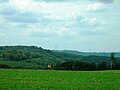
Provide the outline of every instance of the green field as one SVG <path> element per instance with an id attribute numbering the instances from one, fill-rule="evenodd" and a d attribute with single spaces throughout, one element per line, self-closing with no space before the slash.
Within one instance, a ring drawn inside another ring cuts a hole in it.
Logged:
<path id="1" fill-rule="evenodd" d="M 13 70 L 15 69 L 10 70 L 0 69 L 0 90 L 120 90 L 120 70 L 110 71 L 63 71 L 41 70 Z"/>

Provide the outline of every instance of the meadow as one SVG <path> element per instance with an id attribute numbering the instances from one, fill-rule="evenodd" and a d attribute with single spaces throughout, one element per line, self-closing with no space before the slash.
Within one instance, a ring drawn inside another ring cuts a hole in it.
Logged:
<path id="1" fill-rule="evenodd" d="M 0 69 L 0 90 L 120 90 L 120 70 L 116 70 L 100 71 L 64 71 L 46 70 L 28 70 L 10 69 Z"/>

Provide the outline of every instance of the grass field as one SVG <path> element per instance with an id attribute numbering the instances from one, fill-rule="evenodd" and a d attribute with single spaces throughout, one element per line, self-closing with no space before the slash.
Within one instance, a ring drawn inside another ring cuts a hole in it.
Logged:
<path id="1" fill-rule="evenodd" d="M 0 90 L 120 90 L 120 70 L 110 71 L 57 71 L 45 70 L 47 71 L 41 70 L 10 70 L 0 69 Z"/>

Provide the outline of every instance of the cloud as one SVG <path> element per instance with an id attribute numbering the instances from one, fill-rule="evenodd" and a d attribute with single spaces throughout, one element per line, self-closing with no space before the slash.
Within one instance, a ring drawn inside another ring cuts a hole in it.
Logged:
<path id="1" fill-rule="evenodd" d="M 44 17 L 42 18 L 51 19 L 60 19 L 58 20 L 64 19 L 62 20 L 67 19 L 73 19 L 88 11 L 98 11 L 103 10 L 104 6 L 102 3 L 94 2 L 96 3 L 91 3 L 87 4 L 89 3 L 84 4 L 82 3 L 78 0 L 77 0 L 78 2 L 76 5 L 75 0 L 74 2 L 70 2 L 74 0 L 72 0 L 68 1 L 68 0 L 67 1 L 68 2 L 70 3 L 66 3 L 65 4 L 66 0 L 65 2 L 60 0 L 53 0 L 50 2 L 47 0 L 43 1 L 45 0 L 37 0 L 38 2 L 33 1 L 35 0 L 10 0 L 9 3 L 9 5 L 17 10 L 22 13 L 26 12 L 30 12 L 38 15 L 42 15 Z"/>
<path id="2" fill-rule="evenodd" d="M 75 0 L 32 0 L 38 2 L 42 1 L 49 2 L 70 2 Z M 76 0 L 76 1 L 77 1 L 78 0 Z"/>
<path id="3" fill-rule="evenodd" d="M 7 5 L 3 6 L 0 6 L 0 14 L 4 16 L 9 16 L 13 15 L 17 13 L 17 10 L 9 6 L 5 6 Z M 3 7 L 4 7 L 4 8 L 3 9 Z"/>
<path id="4" fill-rule="evenodd" d="M 13 7 L 20 11 L 21 12 L 30 12 L 38 14 L 42 14 L 45 16 L 43 17 L 50 18 L 59 19 L 70 18 L 74 18 L 82 12 L 80 11 L 83 11 L 81 8 L 85 7 L 81 4 L 80 6 L 79 4 L 77 5 L 73 3 L 64 3 L 54 2 L 50 2 L 48 3 L 43 1 L 39 2 L 34 2 L 31 0 L 10 0 L 9 4 Z"/>
<path id="5" fill-rule="evenodd" d="M 93 18 L 83 20 L 83 22 L 89 22 L 86 24 L 93 26 L 95 28 L 100 26 L 104 24 L 105 23 L 101 20 L 95 17 Z"/>
<path id="6" fill-rule="evenodd" d="M 91 30 L 80 31 L 80 35 L 84 36 L 85 37 L 90 37 L 88 36 L 93 37 L 102 37 L 108 34 L 106 31 L 106 28 L 100 27 L 96 27 L 98 28 L 89 29 Z"/>
<path id="7" fill-rule="evenodd" d="M 40 2 L 42 1 L 47 2 L 62 2 L 66 3 L 73 2 L 80 2 L 82 1 L 80 0 L 33 0 L 31 1 Z M 92 2 L 97 0 L 83 0 L 82 2 Z"/>
<path id="8" fill-rule="evenodd" d="M 93 29 L 98 27 L 102 27 L 106 23 L 104 22 L 105 21 L 99 18 L 96 17 L 81 17 L 80 15 L 79 17 L 72 21 L 72 23 L 70 23 L 67 25 L 69 28 L 76 28 L 77 30 L 79 29 L 81 29 L 82 31 L 85 31 L 86 29 L 90 31 Z M 79 28 L 77 29 L 77 28 Z"/>
<path id="9" fill-rule="evenodd" d="M 0 33 L 0 37 L 4 37 L 6 35 L 4 33 Z"/>
<path id="10" fill-rule="evenodd" d="M 6 20 L 6 24 L 7 22 L 16 23 L 38 23 L 39 21 L 39 19 L 41 19 L 40 15 L 38 15 L 31 11 L 30 13 L 28 10 L 27 10 L 23 12 L 20 10 L 19 10 L 11 5 L 10 0 L 9 3 L 7 3 L 0 5 L 0 16 L 4 18 Z"/>
<path id="11" fill-rule="evenodd" d="M 91 3 L 93 4 L 89 4 L 87 7 L 87 10 L 90 11 L 99 11 L 104 10 L 104 4 L 102 3 Z"/>
<path id="12" fill-rule="evenodd" d="M 3 17 L 8 21 L 14 23 L 38 23 L 39 21 L 39 20 L 38 16 L 37 16 L 32 13 L 27 12 L 25 13 L 18 13 L 20 12 L 16 13 L 15 15 L 8 16 L 10 15 L 4 15 Z"/>
<path id="13" fill-rule="evenodd" d="M 91 18 L 87 20 L 87 19 L 85 18 L 89 16 L 83 16 L 85 15 L 87 11 L 95 11 L 103 9 L 104 4 L 98 2 L 92 3 L 83 4 L 79 2 L 78 4 L 72 2 L 66 3 L 65 4 L 62 0 L 61 2 L 52 0 L 53 1 L 49 2 L 46 0 L 46 2 L 41 0 L 38 2 L 33 2 L 33 0 L 9 0 L 9 7 L 5 7 L 7 8 L 1 12 L 3 16 L 8 22 L 12 22 L 13 23 L 12 26 L 16 27 L 21 28 L 19 24 L 26 23 L 27 23 L 27 26 L 33 24 L 37 24 L 33 27 L 25 27 L 25 32 L 27 36 L 46 37 L 52 36 L 67 37 L 74 37 L 74 35 L 77 35 L 77 31 L 79 34 L 79 28 L 84 30 L 85 29 L 93 29 L 93 27 L 96 27 L 101 25 L 101 21 L 95 18 Z M 72 1 L 74 0 L 70 0 Z M 87 6 L 87 10 L 86 8 Z"/>
<path id="14" fill-rule="evenodd" d="M 0 17 L 0 24 L 4 22 L 5 22 L 5 20 L 1 15 Z"/>
<path id="15" fill-rule="evenodd" d="M 31 0 L 9 0 L 9 4 L 12 7 L 16 8 L 17 10 L 28 10 L 30 6 L 30 7 L 33 6 L 31 5 Z M 30 5 L 31 5 L 31 6 Z"/>
<path id="16" fill-rule="evenodd" d="M 68 27 L 67 28 L 66 22 L 59 22 L 61 23 L 57 22 L 53 22 L 55 23 L 51 23 L 47 25 L 44 27 L 44 26 L 39 24 L 38 26 L 38 24 L 30 25 L 29 25 L 27 30 L 23 31 L 23 35 L 29 37 L 46 38 L 53 37 L 59 37 L 63 38 L 74 37 L 74 36 L 76 33 L 77 32 L 73 30 Z"/>
<path id="17" fill-rule="evenodd" d="M 101 2 L 105 4 L 109 4 L 114 2 L 114 0 L 98 0 Z"/>
<path id="18" fill-rule="evenodd" d="M 5 3 L 9 1 L 10 0 L 0 0 L 0 3 Z"/>
<path id="19" fill-rule="evenodd" d="M 85 18 L 81 18 L 77 19 L 74 20 L 76 21 L 72 21 L 72 23 L 70 22 L 69 24 L 69 21 L 65 22 L 57 22 L 51 23 L 44 27 L 44 26 L 41 25 L 37 26 L 39 25 L 35 25 L 31 26 L 31 24 L 27 30 L 23 32 L 24 35 L 28 37 L 44 38 L 57 37 L 67 39 L 73 39 L 81 37 L 81 38 L 84 37 L 93 36 L 91 37 L 98 36 L 102 36 L 106 34 L 105 30 L 102 28 L 100 27 L 102 27 L 104 23 L 97 18 L 91 18 L 93 19 L 87 18 L 89 19 Z"/>
<path id="20" fill-rule="evenodd" d="M 55 35 L 55 34 L 50 32 L 50 33 L 45 32 L 45 31 L 38 30 L 34 30 L 30 29 L 32 30 L 28 30 L 24 32 L 25 36 L 31 37 L 42 38 L 54 37 Z"/>

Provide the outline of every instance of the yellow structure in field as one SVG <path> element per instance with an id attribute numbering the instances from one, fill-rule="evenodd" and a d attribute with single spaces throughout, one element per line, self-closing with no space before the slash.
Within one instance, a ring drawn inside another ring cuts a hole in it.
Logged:
<path id="1" fill-rule="evenodd" d="M 50 69 L 52 68 L 51 64 L 48 64 L 47 68 L 48 66 L 48 69 Z"/>

